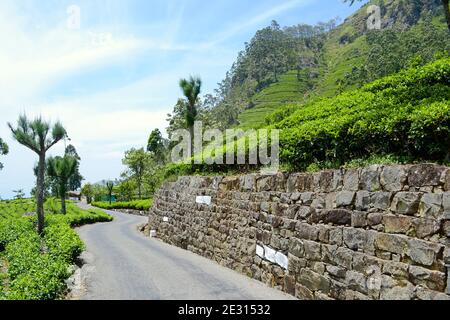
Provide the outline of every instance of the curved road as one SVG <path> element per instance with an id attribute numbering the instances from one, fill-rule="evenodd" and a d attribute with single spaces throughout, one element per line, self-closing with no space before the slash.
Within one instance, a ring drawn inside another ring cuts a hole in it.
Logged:
<path id="1" fill-rule="evenodd" d="M 94 224 L 76 229 L 87 246 L 87 251 L 82 256 L 86 263 L 81 270 L 80 277 L 85 288 L 76 299 L 115 300 L 160 300 L 164 299 L 179 300 L 260 300 L 293 299 L 293 297 L 268 287 L 263 284 L 217 264 L 207 259 L 176 247 L 168 245 L 158 240 L 147 238 L 137 230 L 137 226 L 146 222 L 148 218 L 107 211 L 105 211 L 115 217 L 112 223 Z"/>

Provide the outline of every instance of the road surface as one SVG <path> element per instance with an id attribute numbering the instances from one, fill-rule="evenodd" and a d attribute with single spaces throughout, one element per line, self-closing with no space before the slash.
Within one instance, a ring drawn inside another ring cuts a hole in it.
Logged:
<path id="1" fill-rule="evenodd" d="M 168 245 L 156 239 L 147 238 L 137 230 L 137 226 L 146 222 L 148 218 L 119 213 L 104 210 L 114 217 L 114 222 L 89 225 L 76 229 L 87 247 L 87 251 L 82 256 L 86 263 L 78 272 L 79 284 L 82 288 L 73 299 L 94 300 L 230 300 L 270 300 L 293 299 L 293 297 L 268 287 L 263 284 L 217 264 L 212 261 L 177 247 Z"/>

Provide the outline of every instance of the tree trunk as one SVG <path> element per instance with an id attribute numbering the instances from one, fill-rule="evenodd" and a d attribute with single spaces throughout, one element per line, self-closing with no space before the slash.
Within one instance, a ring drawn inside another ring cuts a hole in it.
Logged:
<path id="1" fill-rule="evenodd" d="M 189 148 L 189 153 L 190 157 L 193 157 L 194 155 L 194 127 L 193 125 L 189 127 L 190 141 Z"/>
<path id="2" fill-rule="evenodd" d="M 43 233 L 45 220 L 44 215 L 44 190 L 45 168 L 45 153 L 41 153 L 39 156 L 38 169 L 37 181 L 36 194 L 36 207 L 38 220 L 37 229 L 38 232 L 41 236 Z"/>
<path id="3" fill-rule="evenodd" d="M 142 199 L 141 185 L 142 183 L 140 179 L 139 178 L 138 185 L 138 195 L 139 199 Z"/>
<path id="4" fill-rule="evenodd" d="M 61 208 L 62 214 L 66 215 L 64 214 L 66 214 L 66 209 L 65 194 L 61 194 Z"/>
<path id="5" fill-rule="evenodd" d="M 449 0 L 441 0 L 444 8 L 444 13 L 446 18 L 447 24 L 449 30 L 450 32 L 450 15 Z"/>

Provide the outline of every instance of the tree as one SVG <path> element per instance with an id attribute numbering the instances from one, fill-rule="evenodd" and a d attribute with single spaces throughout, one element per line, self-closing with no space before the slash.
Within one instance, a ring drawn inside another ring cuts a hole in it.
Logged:
<path id="1" fill-rule="evenodd" d="M 8 154 L 9 150 L 8 146 L 0 137 L 0 155 L 4 155 Z M 3 169 L 3 165 L 0 161 L 0 170 Z"/>
<path id="2" fill-rule="evenodd" d="M 53 178 L 57 182 L 58 188 L 58 194 L 61 200 L 61 213 L 66 215 L 66 204 L 65 202 L 66 198 L 66 194 L 68 190 L 68 185 L 70 177 L 74 174 L 78 165 L 77 159 L 71 156 L 66 155 L 63 157 L 50 157 L 47 161 L 47 171 L 49 176 Z"/>
<path id="3" fill-rule="evenodd" d="M 147 149 L 148 152 L 152 153 L 155 159 L 158 164 L 163 164 L 165 161 L 165 151 L 166 153 L 165 147 L 164 140 L 161 133 L 159 129 L 154 129 L 151 133 L 148 140 Z"/>
<path id="4" fill-rule="evenodd" d="M 138 195 L 140 200 L 142 197 L 142 185 L 144 173 L 148 167 L 150 163 L 151 159 L 151 155 L 142 148 L 138 149 L 133 148 L 125 152 L 125 157 L 122 161 L 124 165 L 128 167 L 132 177 L 136 182 L 138 190 Z"/>
<path id="5" fill-rule="evenodd" d="M 80 174 L 79 170 L 79 166 L 81 159 L 78 154 L 74 146 L 72 145 L 68 145 L 65 151 L 65 155 L 74 157 L 77 161 L 77 168 L 76 166 L 75 172 L 69 179 L 68 183 L 68 187 L 69 191 L 74 191 L 80 189 L 82 185 L 82 181 L 84 180 L 83 176 Z"/>
<path id="6" fill-rule="evenodd" d="M 189 154 L 193 156 L 194 136 L 194 124 L 198 113 L 197 110 L 196 105 L 198 101 L 198 98 L 201 92 L 202 80 L 198 77 L 194 77 L 190 76 L 189 80 L 181 79 L 179 85 L 186 99 L 187 104 L 186 105 L 185 116 L 186 126 L 190 133 L 191 142 L 190 145 L 190 150 Z"/>
<path id="7" fill-rule="evenodd" d="M 88 204 L 89 204 L 92 202 L 93 194 L 94 196 L 94 191 L 92 185 L 89 183 L 88 183 L 84 185 L 81 190 L 81 194 L 85 196 Z"/>
<path id="8" fill-rule="evenodd" d="M 19 190 L 14 190 L 11 192 L 15 193 L 14 199 L 19 200 L 24 199 L 25 195 L 24 191 L 22 190 L 24 189 L 17 189 Z"/>
<path id="9" fill-rule="evenodd" d="M 136 182 L 132 179 L 126 179 L 122 181 L 121 181 L 116 188 L 116 192 L 117 192 L 120 199 L 120 201 L 131 201 L 133 197 L 135 191 L 137 187 Z"/>
<path id="10" fill-rule="evenodd" d="M 44 228 L 44 186 L 46 159 L 46 152 L 68 134 L 60 122 L 55 123 L 53 126 L 39 117 L 31 121 L 24 114 L 18 118 L 17 127 L 14 127 L 10 122 L 8 125 L 13 134 L 13 138 L 18 142 L 31 150 L 37 154 L 39 158 L 38 167 L 36 198 L 36 203 L 38 220 L 37 229 L 38 233 L 42 236 Z"/>
<path id="11" fill-rule="evenodd" d="M 106 185 L 108 192 L 109 202 L 110 206 L 112 202 L 112 197 L 114 186 L 114 182 L 112 181 L 107 181 Z"/>

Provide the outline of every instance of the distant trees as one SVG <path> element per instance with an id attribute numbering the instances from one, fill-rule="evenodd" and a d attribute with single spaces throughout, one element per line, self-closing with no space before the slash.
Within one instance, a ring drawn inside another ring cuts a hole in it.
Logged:
<path id="1" fill-rule="evenodd" d="M 151 153 L 154 156 L 155 160 L 158 164 L 162 164 L 165 162 L 166 154 L 166 147 L 164 139 L 159 129 L 154 129 L 151 133 L 149 137 L 147 147 L 147 151 Z"/>
<path id="2" fill-rule="evenodd" d="M 24 191 L 23 189 L 20 189 L 16 190 L 11 191 L 15 194 L 14 199 L 19 200 L 24 199 L 25 195 Z"/>
<path id="3" fill-rule="evenodd" d="M 146 168 L 148 168 L 151 160 L 151 155 L 142 148 L 138 149 L 133 148 L 125 152 L 125 156 L 123 160 L 122 159 L 123 164 L 127 166 L 129 170 L 129 174 L 133 180 L 137 183 L 138 195 L 139 199 L 142 199 L 142 189 L 143 179 Z"/>
<path id="4" fill-rule="evenodd" d="M 68 156 L 75 158 L 77 161 L 77 166 L 76 166 L 74 174 L 69 178 L 68 185 L 68 190 L 70 191 L 74 191 L 80 189 L 82 185 L 82 181 L 84 180 L 83 176 L 80 174 L 79 170 L 79 166 L 81 159 L 78 154 L 74 146 L 72 145 L 68 145 L 65 150 L 65 155 Z"/>
<path id="5" fill-rule="evenodd" d="M 66 204 L 65 202 L 66 198 L 66 194 L 69 188 L 69 182 L 70 178 L 74 175 L 76 171 L 78 166 L 78 162 L 76 158 L 72 156 L 66 155 L 63 157 L 52 157 L 47 160 L 47 171 L 48 175 L 54 179 L 58 187 L 58 194 L 61 200 L 61 213 L 66 215 Z"/>
<path id="6" fill-rule="evenodd" d="M 0 155 L 4 155 L 8 154 L 9 150 L 8 146 L 0 137 Z M 0 161 L 0 171 L 3 167 L 3 165 Z"/>
<path id="7" fill-rule="evenodd" d="M 106 185 L 107 191 L 108 189 L 108 194 L 109 204 L 113 203 L 112 202 L 112 196 L 114 188 L 114 182 L 112 181 L 107 181 Z"/>
<path id="8" fill-rule="evenodd" d="M 42 234 L 44 229 L 44 185 L 46 161 L 46 152 L 67 135 L 66 131 L 59 121 L 53 125 L 39 117 L 33 120 L 29 120 L 25 114 L 19 117 L 16 127 L 9 123 L 7 123 L 16 141 L 28 148 L 37 154 L 39 158 L 38 164 L 36 196 L 36 201 L 38 221 L 37 229 L 39 234 Z"/>
<path id="9" fill-rule="evenodd" d="M 89 183 L 88 183 L 84 185 L 81 190 L 81 194 L 86 197 L 86 200 L 89 205 L 92 202 L 94 194 L 94 191 L 92 185 Z"/>

